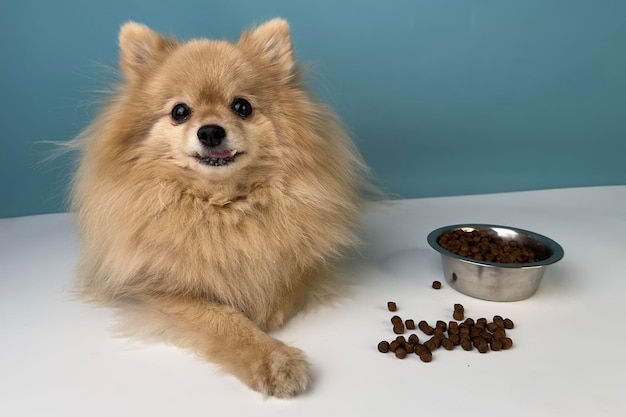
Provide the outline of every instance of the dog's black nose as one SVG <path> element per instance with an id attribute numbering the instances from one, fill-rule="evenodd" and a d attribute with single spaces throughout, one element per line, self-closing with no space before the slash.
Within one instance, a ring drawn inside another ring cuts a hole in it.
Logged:
<path id="1" fill-rule="evenodd" d="M 208 124 L 210 125 L 205 125 L 199 128 L 197 135 L 200 142 L 206 146 L 211 147 L 215 147 L 221 144 L 226 136 L 226 132 L 223 127 L 213 124 Z"/>

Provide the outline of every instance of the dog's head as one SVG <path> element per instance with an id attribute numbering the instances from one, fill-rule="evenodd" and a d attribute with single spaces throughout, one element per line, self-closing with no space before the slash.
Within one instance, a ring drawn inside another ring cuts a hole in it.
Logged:
<path id="1" fill-rule="evenodd" d="M 298 84 L 288 24 L 276 18 L 243 35 L 237 43 L 202 39 L 181 43 L 162 36 L 143 25 L 131 22 L 124 25 L 120 31 L 121 67 L 127 91 L 124 108 L 129 112 L 128 121 L 136 125 L 135 149 L 144 153 L 143 157 L 165 161 L 176 165 L 191 173 L 216 180 L 227 177 L 247 166 L 261 166 L 275 163 L 281 152 L 277 135 L 277 124 L 289 114 L 297 99 L 288 96 L 293 86 Z"/>

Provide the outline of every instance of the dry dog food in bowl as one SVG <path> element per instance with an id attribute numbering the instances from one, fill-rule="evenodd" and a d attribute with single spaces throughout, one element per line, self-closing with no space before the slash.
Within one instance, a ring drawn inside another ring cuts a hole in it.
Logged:
<path id="1" fill-rule="evenodd" d="M 427 240 L 430 246 L 441 254 L 444 277 L 451 287 L 467 295 L 482 299 L 494 301 L 517 301 L 530 297 L 538 288 L 547 266 L 559 261 L 564 255 L 562 247 L 551 239 L 537 233 L 512 227 L 481 224 L 445 226 L 430 233 Z"/>

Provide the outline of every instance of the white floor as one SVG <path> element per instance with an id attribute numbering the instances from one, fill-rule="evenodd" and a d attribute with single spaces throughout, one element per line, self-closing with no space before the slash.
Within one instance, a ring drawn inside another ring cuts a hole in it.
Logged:
<path id="1" fill-rule="evenodd" d="M 344 271 L 358 282 L 339 304 L 294 319 L 275 336 L 306 351 L 314 368 L 314 384 L 306 394 L 291 400 L 266 399 L 186 352 L 169 346 L 134 343 L 113 336 L 113 312 L 86 305 L 72 298 L 69 290 L 78 253 L 69 213 L 0 220 L 0 416 L 187 416 L 316 416 L 446 415 L 571 416 L 626 416 L 625 376 L 626 372 L 624 318 L 626 294 L 626 186 L 617 186 L 398 201 L 369 211 L 366 216 L 366 236 L 369 246 L 346 266 Z M 537 294 L 527 300 L 509 303 L 484 302 L 453 291 L 442 278 L 439 255 L 426 244 L 427 233 L 441 226 L 467 222 L 511 225 L 541 233 L 559 242 L 565 250 L 564 259 L 548 268 Z M 512 350 L 486 353 L 437 350 L 431 363 L 422 363 L 413 355 L 403 360 L 377 352 L 377 342 L 394 338 L 385 303 L 391 300 L 397 303 L 399 316 L 421 320 L 451 319 L 453 303 L 463 303 L 467 315 L 476 318 L 499 314 L 512 319 L 517 326 L 509 332 L 515 344 Z M 443 288 L 437 292 L 430 287 L 433 280 L 442 280 Z"/>

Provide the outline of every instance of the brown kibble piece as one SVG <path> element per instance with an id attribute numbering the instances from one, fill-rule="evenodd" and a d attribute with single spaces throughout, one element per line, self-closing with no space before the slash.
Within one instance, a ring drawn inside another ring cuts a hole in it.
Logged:
<path id="1" fill-rule="evenodd" d="M 407 356 L 407 352 L 404 348 L 400 347 L 395 351 L 395 356 L 399 359 L 403 359 Z"/>
<path id="2" fill-rule="evenodd" d="M 450 338 L 445 338 L 441 341 L 441 345 L 444 349 L 449 350 L 455 349 L 454 348 L 455 344 L 453 342 Z"/>
<path id="3" fill-rule="evenodd" d="M 387 304 L 388 310 L 392 312 L 398 311 L 397 310 L 397 306 L 395 302 L 389 301 Z"/>
<path id="4" fill-rule="evenodd" d="M 495 340 L 499 340 L 501 341 L 506 338 L 506 333 L 504 329 L 499 328 L 493 332 L 492 333 L 493 337 Z"/>
<path id="5" fill-rule="evenodd" d="M 433 337 L 428 340 L 428 341 L 424 343 L 424 346 L 428 348 L 431 352 L 437 349 L 441 345 L 441 341 L 440 339 L 436 337 Z"/>
<path id="6" fill-rule="evenodd" d="M 434 328 L 429 325 L 425 320 L 423 320 L 418 323 L 418 327 L 421 331 L 427 335 L 432 336 L 434 332 Z"/>
<path id="7" fill-rule="evenodd" d="M 441 289 L 441 285 L 442 286 L 440 281 L 435 280 L 432 284 L 432 288 L 437 290 Z"/>
<path id="8" fill-rule="evenodd" d="M 399 348 L 399 344 L 398 342 L 394 340 L 389 345 L 389 351 L 394 352 Z"/>
<path id="9" fill-rule="evenodd" d="M 410 330 L 414 330 L 416 328 L 414 320 L 410 319 L 408 319 L 407 321 L 406 319 L 405 325 L 406 329 Z"/>
<path id="10" fill-rule="evenodd" d="M 464 310 L 463 306 L 459 304 L 455 304 L 454 306 L 453 315 L 453 319 L 459 322 L 461 322 L 465 319 Z M 460 308 L 457 307 L 460 306 Z"/>
<path id="11" fill-rule="evenodd" d="M 391 323 L 395 325 L 397 323 L 402 323 L 402 318 L 396 315 L 393 315 L 391 319 Z"/>
<path id="12" fill-rule="evenodd" d="M 502 344 L 500 340 L 494 339 L 490 342 L 491 351 L 500 351 L 502 348 Z"/>
<path id="13" fill-rule="evenodd" d="M 487 331 L 482 331 L 480 335 L 480 337 L 486 341 L 486 342 L 490 342 L 494 338 L 492 334 L 493 333 L 491 333 Z"/>
<path id="14" fill-rule="evenodd" d="M 378 351 L 382 353 L 386 353 L 390 351 L 389 350 L 390 344 L 386 341 L 381 341 L 378 345 Z"/>
<path id="15" fill-rule="evenodd" d="M 477 349 L 480 353 L 487 353 L 489 349 L 488 343 L 483 341 L 483 342 L 475 344 L 475 345 Z"/>
<path id="16" fill-rule="evenodd" d="M 401 335 L 396 337 L 395 341 L 398 342 L 399 345 L 402 346 L 407 342 L 404 336 Z"/>
<path id="17" fill-rule="evenodd" d="M 395 323 L 393 326 L 393 332 L 396 334 L 403 334 L 405 330 L 404 326 L 402 322 L 398 323 Z"/>
<path id="18" fill-rule="evenodd" d="M 461 339 L 460 344 L 462 348 L 466 351 L 470 351 L 474 348 L 470 339 L 462 338 Z"/>
<path id="19" fill-rule="evenodd" d="M 418 344 L 414 346 L 414 350 L 417 355 L 419 356 L 424 350 L 428 350 L 428 348 L 422 344 Z"/>
<path id="20" fill-rule="evenodd" d="M 458 333 L 459 329 L 459 327 L 458 322 L 454 321 L 449 321 L 447 327 L 448 332 L 457 333 Z"/>
<path id="21" fill-rule="evenodd" d="M 408 338 L 408 343 L 415 345 L 417 345 L 419 342 L 419 337 L 415 334 L 410 334 Z"/>
<path id="22" fill-rule="evenodd" d="M 426 348 L 419 353 L 419 357 L 422 362 L 431 362 L 432 360 L 432 352 Z"/>
<path id="23" fill-rule="evenodd" d="M 502 349 L 505 350 L 509 349 L 513 346 L 513 342 L 511 338 L 507 337 L 501 341 L 502 345 Z"/>
<path id="24" fill-rule="evenodd" d="M 487 330 L 491 331 L 489 332 L 493 332 L 495 331 L 499 328 L 501 328 L 495 322 L 491 322 L 487 324 Z"/>
<path id="25" fill-rule="evenodd" d="M 505 319 L 504 320 L 504 328 L 507 329 L 512 329 L 514 328 L 514 324 L 513 321 L 507 318 Z"/>
<path id="26" fill-rule="evenodd" d="M 445 338 L 445 334 L 443 329 L 439 327 L 438 327 L 434 329 L 434 331 L 433 336 L 441 341 L 442 340 Z"/>

